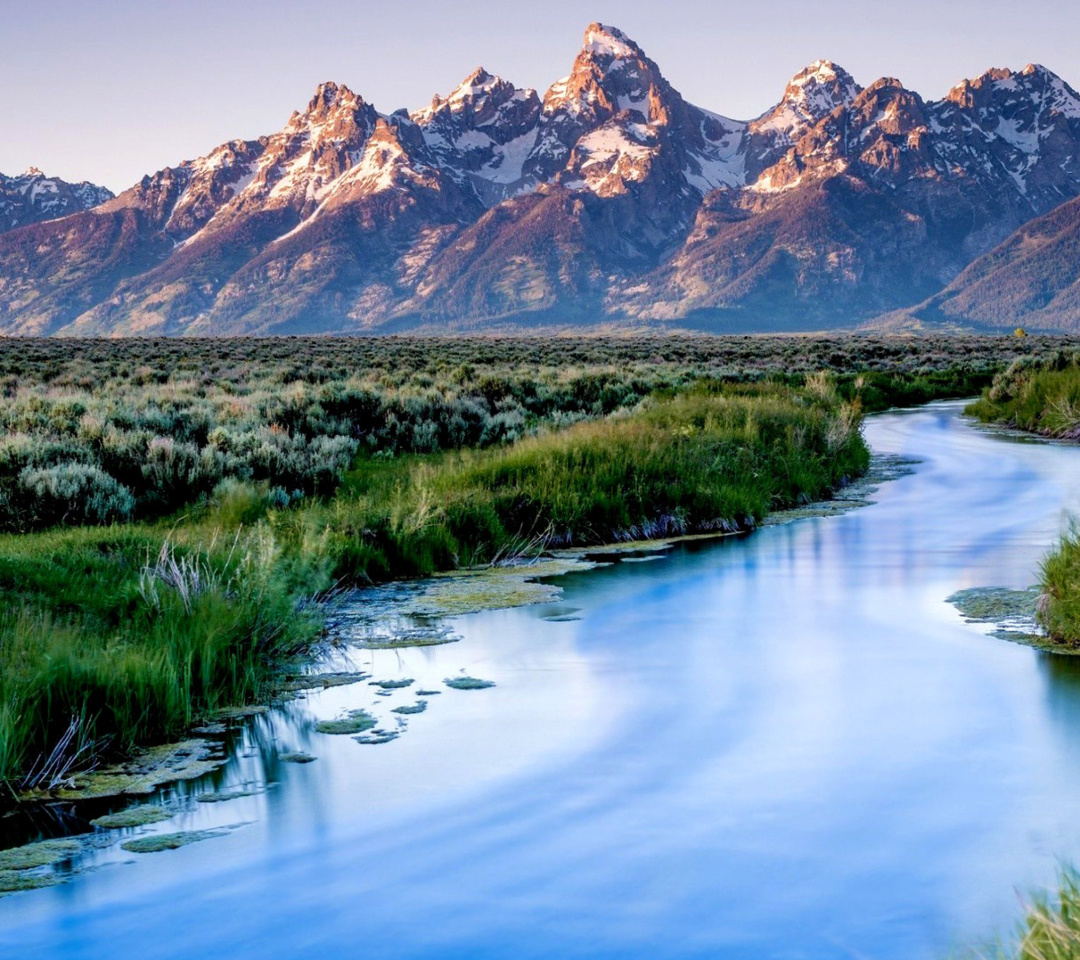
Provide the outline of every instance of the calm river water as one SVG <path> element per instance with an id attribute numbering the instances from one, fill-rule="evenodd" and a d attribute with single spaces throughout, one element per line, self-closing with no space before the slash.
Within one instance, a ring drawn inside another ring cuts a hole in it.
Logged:
<path id="1" fill-rule="evenodd" d="M 1057 858 L 1080 855 L 1080 659 L 1058 658 L 987 636 L 987 628 L 966 624 L 944 598 L 969 586 L 1027 586 L 1070 509 L 1080 509 L 1080 449 L 989 436 L 967 424 L 955 403 L 872 417 L 865 431 L 875 450 L 921 458 L 914 474 L 884 485 L 871 506 L 842 516 L 798 521 L 719 542 L 681 546 L 658 560 L 624 562 L 564 578 L 562 603 L 471 615 L 451 622 L 461 642 L 419 649 L 355 653 L 355 661 L 381 678 L 413 678 L 416 686 L 379 699 L 381 708 L 413 704 L 417 688 L 443 689 L 393 742 L 375 746 L 313 732 L 312 721 L 376 701 L 368 684 L 333 688 L 296 702 L 250 728 L 217 786 L 270 785 L 256 795 L 208 805 L 170 793 L 178 815 L 148 832 L 228 826 L 228 833 L 175 851 L 136 856 L 105 845 L 69 884 L 0 900 L 0 955 L 73 960 L 132 958 L 500 958 L 876 958 L 898 960 L 945 957 L 953 946 L 1008 928 L 1018 914 L 1017 890 L 1052 880 Z M 461 671 L 497 682 L 489 690 L 449 691 L 440 681 Z M 275 763 L 273 746 L 318 755 L 307 765 Z"/>

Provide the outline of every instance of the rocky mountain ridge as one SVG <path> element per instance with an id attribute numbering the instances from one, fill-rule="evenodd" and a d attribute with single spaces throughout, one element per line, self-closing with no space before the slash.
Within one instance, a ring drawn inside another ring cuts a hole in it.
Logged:
<path id="1" fill-rule="evenodd" d="M 69 183 L 59 178 L 48 177 L 34 166 L 17 176 L 6 176 L 0 172 L 0 232 L 90 209 L 112 199 L 113 195 L 108 189 L 88 182 Z"/>
<path id="2" fill-rule="evenodd" d="M 383 114 L 346 87 L 326 82 L 277 134 L 225 143 L 203 157 L 158 172 L 92 210 L 0 233 L 0 331 L 21 334 L 210 334 L 478 329 L 510 325 L 668 324 L 726 329 L 814 329 L 855 323 L 929 299 L 1021 226 L 1080 194 L 1080 96 L 1045 67 L 990 71 L 929 102 L 889 77 L 863 88 L 837 64 L 820 60 L 794 75 L 777 106 L 749 122 L 730 119 L 687 103 L 636 43 L 615 28 L 592 24 L 568 74 L 541 95 L 477 68 L 456 89 L 422 109 Z"/>

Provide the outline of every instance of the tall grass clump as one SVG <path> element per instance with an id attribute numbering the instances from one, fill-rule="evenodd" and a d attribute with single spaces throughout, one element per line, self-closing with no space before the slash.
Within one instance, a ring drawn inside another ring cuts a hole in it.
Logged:
<path id="1" fill-rule="evenodd" d="M 1025 913 L 1014 935 L 1007 943 L 988 948 L 968 950 L 961 955 L 975 960 L 1080 960 L 1080 876 L 1072 867 L 1063 867 L 1059 872 L 1057 886 L 1053 892 L 1041 891 L 1032 896 L 1025 907 Z"/>
<path id="2" fill-rule="evenodd" d="M 1059 439 L 1080 440 L 1080 353 L 1059 351 L 1044 356 L 1021 358 L 1013 361 L 1006 370 L 995 377 L 991 385 L 978 400 L 967 408 L 967 412 L 985 422 L 995 422 Z"/>
<path id="3" fill-rule="evenodd" d="M 538 541 L 550 545 L 589 544 L 694 532 L 747 530 L 773 509 L 828 495 L 839 483 L 864 471 L 870 456 L 861 435 L 858 408 L 838 401 L 831 380 L 823 393 L 797 392 L 772 383 L 746 386 L 704 385 L 688 395 L 646 403 L 637 411 L 538 435 L 501 450 L 463 452 L 400 466 L 390 478 L 373 476 L 369 468 L 349 477 L 332 507 L 339 575 L 356 580 L 422 574 L 464 563 L 490 562 L 510 545 Z"/>
<path id="4" fill-rule="evenodd" d="M 47 769 L 52 777 L 81 760 L 176 736 L 216 708 L 260 697 L 273 664 L 308 644 L 317 634 L 319 621 L 296 606 L 295 569 L 279 562 L 283 549 L 267 524 L 249 533 L 237 532 L 228 537 L 189 529 L 174 542 L 167 533 L 126 528 L 86 529 L 6 538 L 0 542 L 0 583 L 5 601 L 0 609 L 0 780 L 25 788 L 49 787 L 31 774 Z M 305 571 L 314 590 L 321 584 L 317 568 Z M 71 754 L 55 756 L 58 743 Z"/>
<path id="5" fill-rule="evenodd" d="M 1042 593 L 1037 614 L 1042 624 L 1052 638 L 1061 642 L 1072 645 L 1080 644 L 1080 522 L 1073 520 L 1055 548 L 1043 561 L 1041 567 L 1041 585 Z"/>

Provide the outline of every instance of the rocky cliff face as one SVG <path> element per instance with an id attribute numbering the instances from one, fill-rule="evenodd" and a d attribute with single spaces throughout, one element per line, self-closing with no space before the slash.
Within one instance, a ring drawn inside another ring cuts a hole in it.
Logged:
<path id="1" fill-rule="evenodd" d="M 1022 225 L 1080 194 L 1080 96 L 1044 67 L 991 71 L 930 103 L 889 77 L 862 88 L 837 64 L 820 60 L 794 75 L 777 106 L 750 122 L 732 120 L 687 103 L 636 43 L 615 28 L 592 24 L 567 76 L 540 95 L 477 68 L 453 91 L 419 110 L 384 115 L 344 86 L 328 83 L 274 135 L 222 145 L 202 158 L 160 171 L 94 209 L 0 235 L 0 330 L 23 333 L 150 334 L 470 329 L 512 324 L 663 322 L 728 329 L 811 328 L 849 324 L 928 299 Z"/>

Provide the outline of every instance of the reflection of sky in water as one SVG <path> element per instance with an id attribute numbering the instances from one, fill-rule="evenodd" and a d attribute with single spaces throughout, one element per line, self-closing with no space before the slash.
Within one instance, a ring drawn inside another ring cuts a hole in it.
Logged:
<path id="1" fill-rule="evenodd" d="M 42 957 L 294 957 L 310 949 L 322 958 L 739 957 L 939 957 L 959 939 L 985 936 L 1016 913 L 1015 888 L 1050 879 L 1057 855 L 1080 852 L 1080 665 L 989 638 L 942 600 L 957 589 L 983 585 L 1025 586 L 1077 495 L 1078 449 L 1012 442 L 972 431 L 944 406 L 873 419 L 867 433 L 877 449 L 922 457 L 917 474 L 883 487 L 877 505 L 844 516 L 767 528 L 749 537 L 683 547 L 659 562 L 620 564 L 565 578 L 565 602 L 538 608 L 484 613 L 454 621 L 460 643 L 406 650 L 355 651 L 353 667 L 417 682 L 382 699 L 367 684 L 334 688 L 296 702 L 252 728 L 224 778 L 229 784 L 267 777 L 277 782 L 259 796 L 218 804 L 195 804 L 160 831 L 248 822 L 223 838 L 107 867 L 66 886 L 0 901 L 0 947 Z M 392 744 L 371 747 L 310 732 L 310 721 L 368 706 L 392 725 L 391 707 L 415 702 L 420 688 L 443 690 Z M 462 672 L 498 683 L 486 692 L 450 691 L 441 681 Z M 270 761 L 273 743 L 320 757 L 303 768 Z M 105 850 L 102 860 L 132 858 Z"/>

